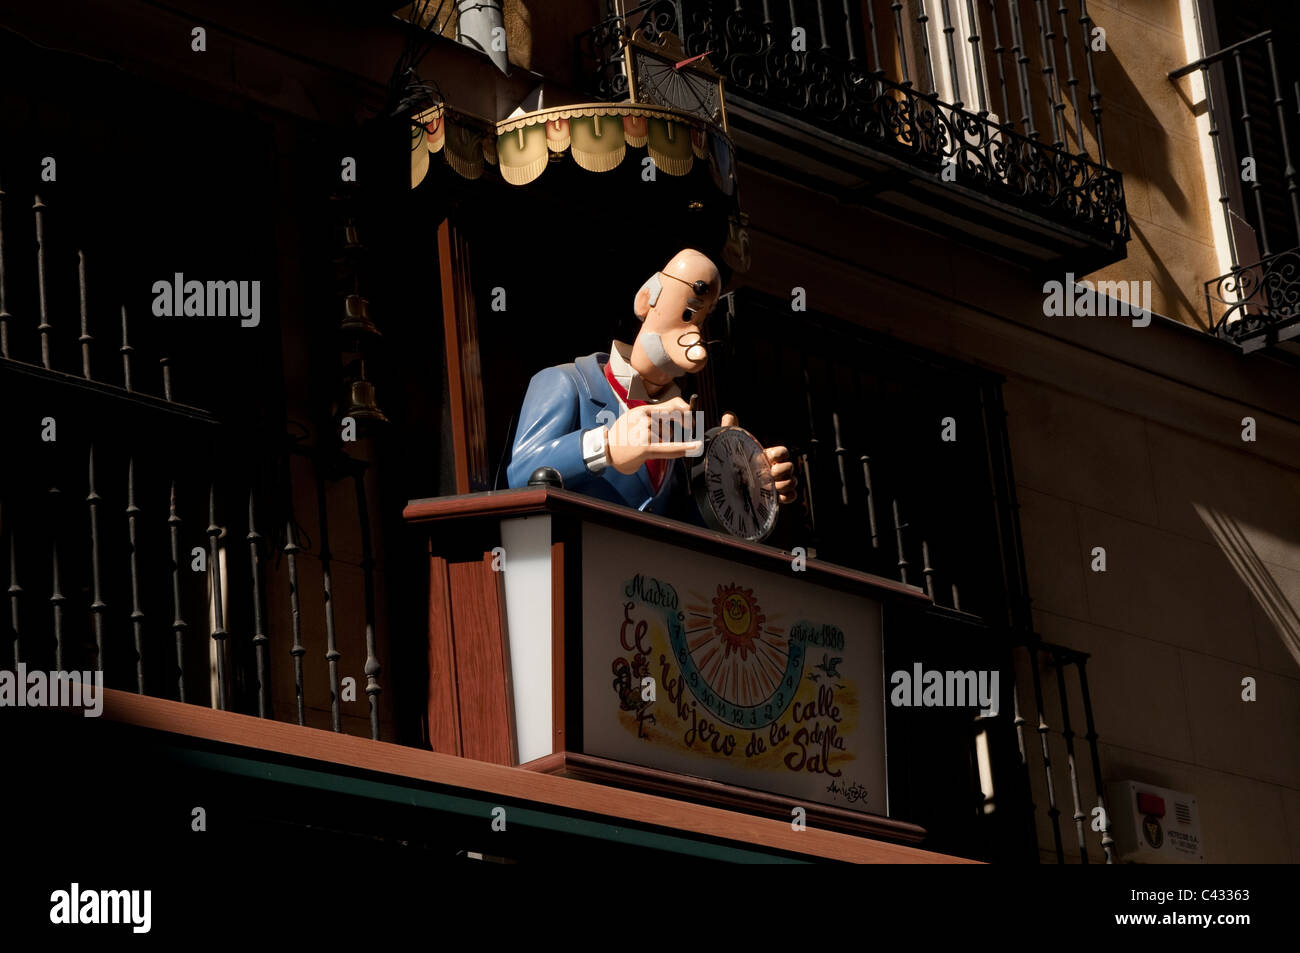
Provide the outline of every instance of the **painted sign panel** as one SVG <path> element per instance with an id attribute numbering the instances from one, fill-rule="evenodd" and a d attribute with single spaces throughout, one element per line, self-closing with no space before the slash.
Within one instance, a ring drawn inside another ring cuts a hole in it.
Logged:
<path id="1" fill-rule="evenodd" d="M 800 572 L 781 573 L 747 567 L 683 547 L 640 538 L 588 523 L 583 528 L 583 750 L 588 754 L 869 813 L 887 814 L 884 738 L 884 694 L 880 602 L 816 584 Z"/>

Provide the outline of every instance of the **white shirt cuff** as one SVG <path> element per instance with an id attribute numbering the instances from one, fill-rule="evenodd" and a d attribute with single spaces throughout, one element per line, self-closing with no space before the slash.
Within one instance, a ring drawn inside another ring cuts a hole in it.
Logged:
<path id="1" fill-rule="evenodd" d="M 583 433 L 582 442 L 583 459 L 588 471 L 594 474 L 599 474 L 607 467 L 606 448 L 606 428 L 599 427 Z"/>

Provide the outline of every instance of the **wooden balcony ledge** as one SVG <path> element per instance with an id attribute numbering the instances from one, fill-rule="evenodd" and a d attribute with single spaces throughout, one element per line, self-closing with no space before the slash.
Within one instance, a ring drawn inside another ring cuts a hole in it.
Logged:
<path id="1" fill-rule="evenodd" d="M 297 784 L 314 775 L 323 787 L 333 778 L 347 782 L 350 791 L 379 799 L 389 798 L 470 816 L 481 811 L 484 826 L 491 824 L 493 805 L 515 803 L 510 823 L 558 833 L 568 831 L 600 839 L 720 860 L 757 862 L 971 863 L 965 859 L 813 827 L 797 832 L 786 822 L 469 759 L 146 696 L 106 688 L 103 719 L 155 735 L 175 749 L 190 752 L 222 769 Z M 83 731 L 94 732 L 94 722 L 73 714 Z"/>

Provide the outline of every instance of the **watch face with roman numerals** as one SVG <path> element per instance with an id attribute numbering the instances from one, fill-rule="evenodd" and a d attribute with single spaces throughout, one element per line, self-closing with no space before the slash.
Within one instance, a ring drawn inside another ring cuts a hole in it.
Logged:
<path id="1" fill-rule="evenodd" d="M 697 504 L 706 523 L 711 527 L 749 541 L 759 541 L 769 535 L 776 523 L 779 506 L 770 465 L 759 442 L 748 432 L 737 426 L 714 430 L 707 436 L 703 460 L 693 471 L 693 487 Z"/>

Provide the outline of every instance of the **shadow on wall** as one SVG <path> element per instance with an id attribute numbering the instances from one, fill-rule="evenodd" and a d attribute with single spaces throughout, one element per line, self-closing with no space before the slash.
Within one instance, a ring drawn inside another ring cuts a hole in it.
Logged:
<path id="1" fill-rule="evenodd" d="M 1196 328 L 1203 331 L 1209 331 L 1209 325 L 1204 311 L 1199 302 L 1195 303 L 1189 298 L 1183 285 L 1169 270 L 1158 252 L 1145 235 L 1139 222 L 1131 219 L 1130 226 L 1131 234 L 1143 247 L 1147 254 L 1153 271 L 1159 281 L 1158 292 L 1165 296 L 1165 316 L 1178 321 L 1178 317 L 1170 303 L 1175 299 L 1179 300 L 1186 312 L 1192 316 Z"/>
<path id="2" fill-rule="evenodd" d="M 1145 89 L 1134 80 L 1126 63 L 1142 61 L 1149 72 L 1143 77 L 1143 67 L 1138 68 L 1139 79 L 1157 83 L 1170 83 L 1162 72 L 1183 66 L 1181 49 L 1176 63 L 1161 63 L 1153 70 L 1152 54 L 1167 48 L 1154 43 L 1140 31 L 1130 32 L 1112 29 L 1108 35 L 1108 54 L 1095 59 L 1099 73 L 1097 84 L 1103 92 L 1103 130 L 1120 125 L 1129 126 L 1122 134 L 1140 136 L 1143 170 L 1149 187 L 1160 191 L 1172 211 L 1181 218 L 1189 211 L 1189 199 L 1177 177 L 1170 152 L 1170 138 L 1165 129 L 1170 117 L 1162 117 L 1154 111 L 1148 101 L 1156 91 L 1148 85 Z M 1186 103 L 1186 98 L 1178 88 L 1177 98 Z M 1113 107 L 1108 120 L 1105 108 L 1108 104 Z M 1134 47 L 1126 46 L 1130 40 Z M 1127 174 L 1130 170 L 1120 169 Z"/>
<path id="3" fill-rule="evenodd" d="M 1280 588 L 1236 521 L 1217 509 L 1196 502 L 1194 506 L 1202 521 L 1213 536 L 1235 571 L 1278 632 L 1287 651 L 1300 667 L 1300 616 Z"/>

